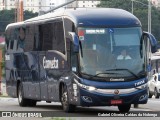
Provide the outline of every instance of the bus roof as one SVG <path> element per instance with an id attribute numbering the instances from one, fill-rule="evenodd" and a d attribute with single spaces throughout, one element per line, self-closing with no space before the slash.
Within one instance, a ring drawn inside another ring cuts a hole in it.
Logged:
<path id="1" fill-rule="evenodd" d="M 62 17 L 60 16 L 66 17 L 70 19 L 74 22 L 76 26 L 90 26 L 97 27 L 95 26 L 108 27 L 136 27 L 141 26 L 141 24 L 137 17 L 136 17 L 132 14 L 126 11 L 121 9 L 109 8 L 78 8 L 74 9 L 67 9 L 59 11 L 56 11 L 52 13 L 50 13 L 40 16 L 30 19 L 29 19 L 23 22 L 25 23 L 42 20 L 49 19 L 47 20 L 57 17 Z"/>
<path id="2" fill-rule="evenodd" d="M 66 14 L 70 16 L 70 17 L 76 21 L 77 26 L 104 26 L 111 27 L 109 26 L 115 27 L 132 26 L 141 26 L 141 24 L 139 20 L 135 16 L 130 13 L 126 11 L 121 9 L 109 8 L 92 8 L 88 9 L 84 9 L 70 10 L 66 11 Z"/>

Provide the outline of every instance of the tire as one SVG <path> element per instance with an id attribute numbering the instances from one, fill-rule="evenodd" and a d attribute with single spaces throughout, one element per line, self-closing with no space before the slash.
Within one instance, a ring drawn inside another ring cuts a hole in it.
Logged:
<path id="1" fill-rule="evenodd" d="M 124 113 L 129 112 L 130 108 L 131 108 L 131 104 L 126 104 L 124 105 L 118 105 L 118 108 L 121 113 Z"/>
<path id="2" fill-rule="evenodd" d="M 68 87 L 64 86 L 62 88 L 61 100 L 62 106 L 64 111 L 68 113 L 73 112 L 75 111 L 75 107 L 77 106 L 70 104 L 68 98 L 69 100 L 68 95 L 67 88 Z"/>
<path id="3" fill-rule="evenodd" d="M 157 98 L 158 100 L 159 96 L 159 95 L 156 88 L 155 88 L 154 92 L 155 98 Z"/>
<path id="4" fill-rule="evenodd" d="M 29 100 L 28 106 L 33 107 L 35 107 L 37 102 L 38 101 L 33 100 Z"/>
<path id="5" fill-rule="evenodd" d="M 19 106 L 23 107 L 27 106 L 28 102 L 28 101 L 29 100 L 24 98 L 23 87 L 21 83 L 20 83 L 18 87 L 18 100 Z"/>
<path id="6" fill-rule="evenodd" d="M 134 108 L 138 108 L 139 104 L 134 104 Z"/>
<path id="7" fill-rule="evenodd" d="M 150 92 L 148 88 L 148 98 L 152 98 L 152 94 Z"/>

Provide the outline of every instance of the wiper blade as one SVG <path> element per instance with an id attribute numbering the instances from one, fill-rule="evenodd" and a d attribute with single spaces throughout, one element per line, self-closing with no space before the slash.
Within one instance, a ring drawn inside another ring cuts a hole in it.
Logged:
<path id="1" fill-rule="evenodd" d="M 120 74 L 118 73 L 106 72 L 101 72 L 103 73 L 98 73 L 94 75 L 91 75 L 84 73 L 83 74 L 91 77 L 88 78 L 91 79 L 95 77 L 101 77 L 98 75 L 103 74 Z"/>
<path id="2" fill-rule="evenodd" d="M 138 79 L 140 78 L 134 73 L 130 70 L 129 69 L 121 68 L 119 69 L 110 69 L 105 71 L 112 71 L 116 70 L 117 71 L 123 70 L 127 71 L 137 78 Z"/>
<path id="3" fill-rule="evenodd" d="M 98 73 L 95 75 L 93 76 L 97 76 L 101 74 L 117 74 L 117 73 L 105 72 L 106 73 L 102 72 L 104 73 Z M 118 72 L 118 74 L 119 74 L 119 73 Z"/>
<path id="4" fill-rule="evenodd" d="M 111 75 L 116 74 L 120 74 L 118 73 L 107 72 L 103 72 L 101 73 L 97 73 L 97 74 L 90 77 L 90 79 L 94 77 L 101 77 L 98 75 L 103 74 L 113 74 Z"/>
<path id="5" fill-rule="evenodd" d="M 144 71 L 141 71 L 137 74 L 140 75 L 146 75 L 148 73 Z"/>

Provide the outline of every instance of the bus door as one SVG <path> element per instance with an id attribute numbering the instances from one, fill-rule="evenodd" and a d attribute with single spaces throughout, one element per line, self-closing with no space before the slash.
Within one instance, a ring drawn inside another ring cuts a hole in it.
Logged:
<path id="1" fill-rule="evenodd" d="M 56 90 L 57 84 L 56 86 L 57 81 L 56 77 L 57 75 L 56 71 L 58 70 L 56 70 L 58 67 L 58 60 L 52 52 L 40 52 L 39 55 L 39 59 L 40 75 L 40 83 L 41 95 L 41 99 L 44 100 L 49 100 L 47 101 L 55 100 L 56 95 L 54 95 L 58 92 Z"/>
<path id="2" fill-rule="evenodd" d="M 61 78 L 64 74 L 64 70 L 66 61 L 63 54 L 61 52 L 54 50 L 50 50 L 46 52 L 46 55 L 43 60 L 43 67 L 45 68 L 48 81 L 48 92 L 49 100 L 50 100 L 53 101 L 51 100 L 58 101 L 59 99 L 59 82 L 60 76 Z"/>
<path id="3" fill-rule="evenodd" d="M 66 66 L 67 66 L 67 61 L 65 59 L 64 55 L 57 51 L 53 50 L 48 50 L 50 51 L 44 52 L 39 53 L 39 58 L 40 74 L 40 79 L 41 95 L 41 99 L 45 100 L 54 101 L 58 101 L 59 99 L 59 79 L 64 75 Z"/>
<path id="4" fill-rule="evenodd" d="M 64 57 L 60 52 L 52 50 L 45 52 L 41 52 L 39 56 L 40 68 L 40 78 L 41 94 L 41 98 L 46 100 L 53 101 L 58 101 L 59 99 L 59 85 L 58 87 L 60 77 L 63 75 L 64 71 L 65 63 L 66 63 Z"/>

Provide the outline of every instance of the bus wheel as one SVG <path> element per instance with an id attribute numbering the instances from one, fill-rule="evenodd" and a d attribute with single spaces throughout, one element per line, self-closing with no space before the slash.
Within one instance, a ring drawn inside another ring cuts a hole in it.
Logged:
<path id="1" fill-rule="evenodd" d="M 125 112 L 129 112 L 131 105 L 132 104 L 126 104 L 124 105 L 118 105 L 118 108 L 120 112 L 124 113 Z"/>
<path id="2" fill-rule="evenodd" d="M 159 98 L 159 95 L 156 88 L 155 88 L 154 92 L 155 98 Z"/>
<path id="3" fill-rule="evenodd" d="M 24 98 L 23 92 L 23 88 L 21 82 L 18 87 L 18 99 L 19 105 L 23 107 L 26 106 L 27 106 L 27 104 L 28 100 Z"/>
<path id="4" fill-rule="evenodd" d="M 29 100 L 28 106 L 35 107 L 37 102 L 38 101 L 33 100 Z"/>
<path id="5" fill-rule="evenodd" d="M 62 89 L 61 101 L 63 109 L 65 112 L 74 112 L 75 110 L 75 105 L 69 104 L 68 98 L 68 94 L 66 86 L 63 86 Z"/>

